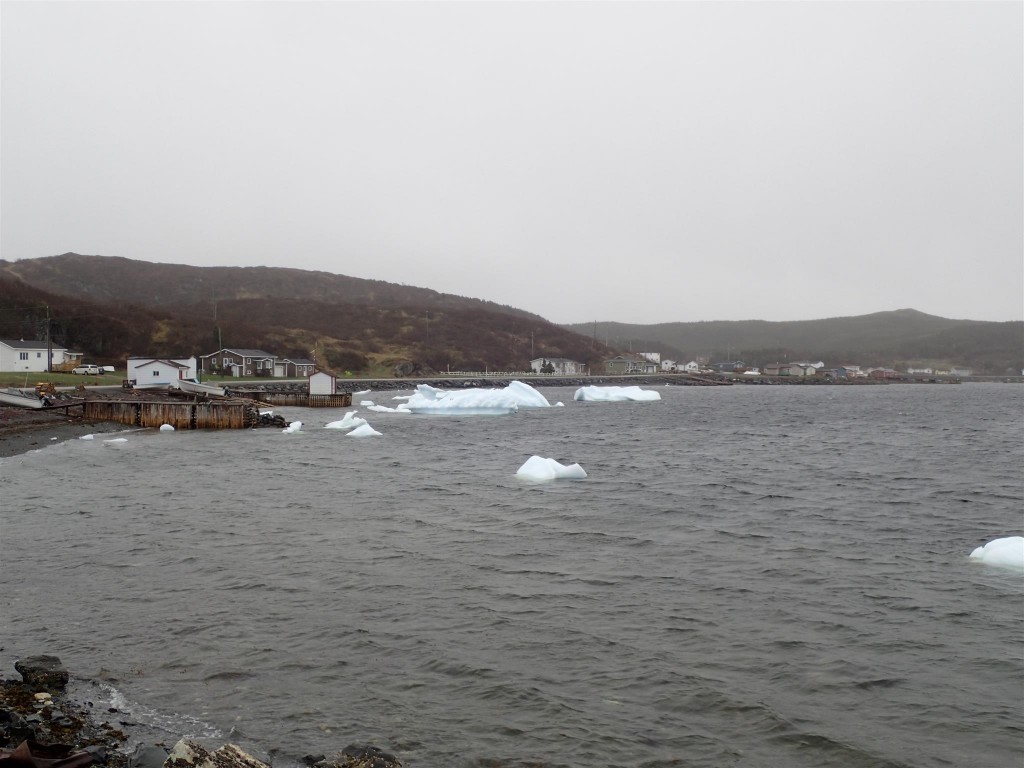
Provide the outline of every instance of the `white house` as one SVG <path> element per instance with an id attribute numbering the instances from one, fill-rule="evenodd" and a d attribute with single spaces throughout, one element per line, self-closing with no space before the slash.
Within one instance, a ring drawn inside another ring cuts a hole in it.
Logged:
<path id="1" fill-rule="evenodd" d="M 2 339 L 0 343 L 0 371 L 9 372 L 48 372 L 49 355 L 46 342 L 37 340 L 20 340 Z M 81 357 L 79 353 L 69 353 L 64 347 L 52 346 L 52 367 L 61 366 L 74 355 Z"/>
<path id="2" fill-rule="evenodd" d="M 670 372 L 676 369 L 677 365 L 676 361 L 668 359 L 662 359 L 661 362 L 661 370 L 664 372 Z"/>
<path id="3" fill-rule="evenodd" d="M 687 363 L 678 368 L 679 370 L 687 373 L 696 373 L 700 371 L 701 367 L 699 363 L 695 360 Z"/>
<path id="4" fill-rule="evenodd" d="M 660 365 L 661 361 L 661 352 L 640 352 L 639 355 L 649 361 L 656 364 Z"/>
<path id="5" fill-rule="evenodd" d="M 336 387 L 336 376 L 323 371 L 317 371 L 309 376 L 309 395 L 332 395 L 337 394 Z"/>
<path id="6" fill-rule="evenodd" d="M 571 376 L 584 374 L 585 365 L 576 361 L 564 358 L 536 358 L 530 361 L 530 368 L 533 373 L 544 373 L 544 369 L 547 364 L 550 364 L 553 374 Z"/>
<path id="7" fill-rule="evenodd" d="M 136 388 L 167 387 L 173 382 L 197 379 L 197 361 L 194 356 L 187 358 L 166 358 L 134 357 L 127 360 L 126 378 L 134 383 Z"/>

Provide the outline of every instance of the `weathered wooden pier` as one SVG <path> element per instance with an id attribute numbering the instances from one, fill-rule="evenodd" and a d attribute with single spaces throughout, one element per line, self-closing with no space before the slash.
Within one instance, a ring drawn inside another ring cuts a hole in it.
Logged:
<path id="1" fill-rule="evenodd" d="M 254 402 L 244 400 L 200 402 L 136 401 L 91 400 L 84 402 L 84 419 L 92 421 L 109 421 L 135 426 L 157 428 L 166 423 L 177 429 L 242 429 L 256 426 L 260 418 L 258 405 Z"/>
<path id="2" fill-rule="evenodd" d="M 231 396 L 235 398 L 242 398 L 276 406 L 287 406 L 317 408 L 339 408 L 352 406 L 352 393 L 340 393 L 328 395 L 315 395 L 299 392 L 243 391 L 232 391 Z"/>

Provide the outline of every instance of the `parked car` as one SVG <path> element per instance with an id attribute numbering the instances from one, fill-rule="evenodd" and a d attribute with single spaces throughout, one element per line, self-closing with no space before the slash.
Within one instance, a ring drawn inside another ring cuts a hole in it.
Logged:
<path id="1" fill-rule="evenodd" d="M 78 375 L 99 375 L 102 373 L 102 369 L 96 365 L 82 365 L 73 369 L 71 373 Z"/>

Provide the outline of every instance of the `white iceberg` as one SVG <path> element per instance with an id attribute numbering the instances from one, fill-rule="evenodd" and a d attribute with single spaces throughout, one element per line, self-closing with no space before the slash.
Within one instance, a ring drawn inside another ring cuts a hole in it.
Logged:
<path id="1" fill-rule="evenodd" d="M 368 410 L 381 413 L 401 413 L 408 414 L 409 410 L 402 404 L 395 408 L 381 405 L 371 405 L 367 407 Z"/>
<path id="2" fill-rule="evenodd" d="M 595 401 L 600 402 L 623 401 L 654 401 L 661 400 L 660 393 L 650 390 L 644 390 L 637 386 L 622 387 L 618 386 L 586 386 L 578 389 L 573 397 L 575 401 Z"/>
<path id="3" fill-rule="evenodd" d="M 363 400 L 359 402 L 360 407 L 361 406 L 372 406 L 376 404 L 373 401 L 369 400 Z"/>
<path id="4" fill-rule="evenodd" d="M 128 442 L 128 438 L 113 438 L 111 439 L 105 439 L 103 442 L 107 444 L 119 444 Z"/>
<path id="5" fill-rule="evenodd" d="M 285 428 L 281 431 L 285 434 L 295 434 L 300 432 L 302 427 L 302 421 L 294 421 L 289 423 L 288 427 Z"/>
<path id="6" fill-rule="evenodd" d="M 80 440 L 93 440 L 95 439 L 95 435 L 93 434 L 87 434 L 79 437 Z"/>
<path id="7" fill-rule="evenodd" d="M 332 429 L 347 430 L 356 428 L 366 424 L 366 420 L 355 415 L 357 411 L 351 411 L 346 413 L 343 419 L 331 422 L 325 425 L 325 429 Z"/>
<path id="8" fill-rule="evenodd" d="M 362 425 L 357 427 L 349 432 L 347 436 L 352 437 L 357 437 L 380 436 L 382 433 L 372 428 L 367 422 Z"/>
<path id="9" fill-rule="evenodd" d="M 415 393 L 399 408 L 418 414 L 447 415 L 503 415 L 517 412 L 520 407 L 551 407 L 546 398 L 531 386 L 518 381 L 513 381 L 507 387 L 500 389 L 443 390 L 422 384 L 417 386 Z"/>
<path id="10" fill-rule="evenodd" d="M 1012 536 L 993 540 L 982 546 L 978 547 L 971 552 L 969 557 L 989 565 L 1024 570 L 1024 536 Z"/>
<path id="11" fill-rule="evenodd" d="M 164 423 L 159 427 L 159 431 L 164 432 L 172 432 L 176 430 L 172 425 Z"/>
<path id="12" fill-rule="evenodd" d="M 517 477 L 535 482 L 544 482 L 559 479 L 585 479 L 588 475 L 579 464 L 563 465 L 554 459 L 533 455 L 516 472 Z"/>

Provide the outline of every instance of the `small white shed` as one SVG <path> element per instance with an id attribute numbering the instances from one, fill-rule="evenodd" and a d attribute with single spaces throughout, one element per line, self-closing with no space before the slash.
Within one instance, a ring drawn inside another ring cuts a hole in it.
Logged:
<path id="1" fill-rule="evenodd" d="M 323 371 L 317 371 L 309 376 L 309 395 L 332 395 L 336 394 L 336 376 Z"/>

